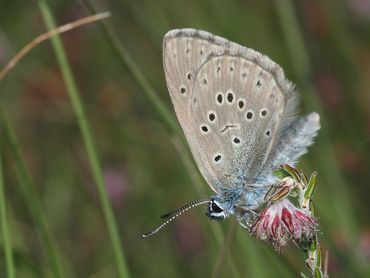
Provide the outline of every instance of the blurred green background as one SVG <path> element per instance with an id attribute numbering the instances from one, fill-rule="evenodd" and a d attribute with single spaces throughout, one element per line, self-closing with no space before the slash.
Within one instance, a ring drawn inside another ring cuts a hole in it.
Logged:
<path id="1" fill-rule="evenodd" d="M 268 245 L 254 239 L 231 218 L 218 224 L 204 217 L 204 207 L 194 210 L 175 221 L 160 233 L 149 239 L 141 239 L 141 234 L 161 223 L 159 216 L 192 200 L 207 197 L 213 194 L 196 169 L 176 120 L 166 85 L 162 65 L 162 38 L 169 29 L 189 27 L 206 30 L 257 50 L 269 56 L 284 68 L 288 78 L 296 84 L 301 96 L 301 112 L 318 111 L 322 118 L 322 129 L 315 144 L 303 158 L 299 166 L 308 174 L 315 170 L 319 172 L 319 185 L 314 199 L 321 226 L 320 241 L 324 250 L 329 250 L 329 274 L 333 277 L 370 277 L 370 233 L 369 208 L 370 184 L 368 176 L 370 165 L 370 0 L 324 0 L 312 1 L 274 0 L 247 1 L 237 0 L 222 1 L 210 0 L 199 1 L 131 0 L 102 1 L 19 1 L 1 0 L 0 5 L 0 64 L 1 68 L 29 41 L 47 30 L 45 11 L 49 8 L 59 26 L 92 13 L 86 5 L 91 4 L 98 11 L 112 11 L 112 16 L 104 21 L 106 28 L 95 23 L 64 34 L 62 40 L 70 65 L 58 64 L 53 46 L 48 41 L 33 49 L 0 83 L 0 103 L 19 144 L 9 144 L 2 116 L 0 140 L 5 197 L 6 218 L 2 217 L 11 237 L 4 240 L 4 230 L 0 230 L 0 277 L 7 277 L 9 260 L 4 253 L 11 242 L 17 277 L 58 277 L 99 277 L 124 277 L 126 272 L 132 277 L 296 277 L 302 271 L 307 273 L 302 252 L 294 246 L 288 247 L 283 254 L 278 254 Z M 78 105 L 69 97 L 77 87 L 92 132 L 81 136 Z M 114 221 L 105 222 L 110 210 L 99 187 L 100 171 L 113 209 L 121 242 L 110 237 L 116 235 Z M 94 149 L 85 146 L 92 137 L 101 166 L 94 164 Z M 20 150 L 32 182 L 28 178 L 16 153 Z M 121 272 L 117 271 L 115 258 L 123 256 L 120 260 Z M 58 268 L 53 267 L 53 252 L 56 256 Z M 76 85 L 67 78 L 69 71 Z M 51 237 L 45 236 L 44 231 L 49 231 Z M 54 248 L 48 249 L 48 241 Z"/>

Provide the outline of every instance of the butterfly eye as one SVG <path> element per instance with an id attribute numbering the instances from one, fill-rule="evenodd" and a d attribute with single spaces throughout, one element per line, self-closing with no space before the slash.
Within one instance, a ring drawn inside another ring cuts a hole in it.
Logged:
<path id="1" fill-rule="evenodd" d="M 211 203 L 211 208 L 213 212 L 218 213 L 224 212 L 223 211 L 223 209 L 214 202 Z"/>

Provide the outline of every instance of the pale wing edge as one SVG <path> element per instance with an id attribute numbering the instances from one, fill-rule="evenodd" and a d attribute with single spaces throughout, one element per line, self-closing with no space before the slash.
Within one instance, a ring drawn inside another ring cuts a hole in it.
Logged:
<path id="1" fill-rule="evenodd" d="M 184 37 L 194 37 L 206 40 L 216 45 L 223 47 L 223 51 L 219 53 L 212 53 L 209 55 L 222 55 L 227 54 L 235 56 L 240 56 L 253 62 L 271 74 L 275 79 L 278 85 L 284 94 L 286 99 L 286 104 L 283 116 L 284 121 L 284 126 L 280 126 L 280 131 L 284 130 L 293 120 L 296 116 L 296 110 L 299 100 L 298 93 L 296 92 L 294 84 L 287 79 L 283 70 L 278 64 L 273 61 L 267 56 L 251 48 L 245 47 L 221 37 L 205 31 L 188 28 L 183 29 L 177 29 L 171 30 L 164 35 L 163 47 L 167 41 L 173 38 Z"/>

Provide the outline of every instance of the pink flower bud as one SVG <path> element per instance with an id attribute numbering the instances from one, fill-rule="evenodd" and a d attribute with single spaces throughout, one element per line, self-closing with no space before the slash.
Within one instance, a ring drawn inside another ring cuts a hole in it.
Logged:
<path id="1" fill-rule="evenodd" d="M 282 200 L 274 203 L 263 210 L 251 229 L 251 233 L 261 240 L 269 240 L 278 251 L 292 239 L 299 241 L 303 239 L 309 239 L 313 237 L 318 228 L 318 221 L 307 212 L 297 207 L 287 199 Z"/>

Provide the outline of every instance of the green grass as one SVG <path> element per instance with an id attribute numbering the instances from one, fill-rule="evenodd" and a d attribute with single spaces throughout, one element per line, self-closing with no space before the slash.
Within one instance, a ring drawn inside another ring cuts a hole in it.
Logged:
<path id="1" fill-rule="evenodd" d="M 92 172 L 98 191 L 103 212 L 106 222 L 107 229 L 110 237 L 116 261 L 119 277 L 129 277 L 127 264 L 125 260 L 121 241 L 116 221 L 107 193 L 104 183 L 101 167 L 98 158 L 88 121 L 85 115 L 84 109 L 80 98 L 78 89 L 73 77 L 60 37 L 56 36 L 51 38 L 51 39 L 64 80 L 77 120 L 80 129 Z M 46 2 L 44 1 L 38 1 L 39 7 L 46 25 L 49 30 L 56 28 L 53 16 Z"/>
<path id="2" fill-rule="evenodd" d="M 12 246 L 11 229 L 8 217 L 7 208 L 7 204 L 5 196 L 5 190 L 3 174 L 2 151 L 0 148 L 0 215 L 2 238 L 3 246 L 5 257 L 6 269 L 6 273 L 7 277 L 11 278 L 15 278 L 15 268 L 13 254 Z"/>
<path id="3" fill-rule="evenodd" d="M 54 277 L 63 277 L 63 274 L 60 261 L 56 249 L 54 240 L 52 237 L 45 214 L 42 208 L 41 201 L 37 191 L 36 191 L 34 183 L 31 178 L 25 161 L 14 133 L 2 109 L 0 107 L 0 118 L 2 135 L 6 142 L 15 162 L 16 166 L 22 193 L 25 202 L 35 224 L 35 228 L 44 247 L 47 257 L 50 262 L 50 266 Z"/>

